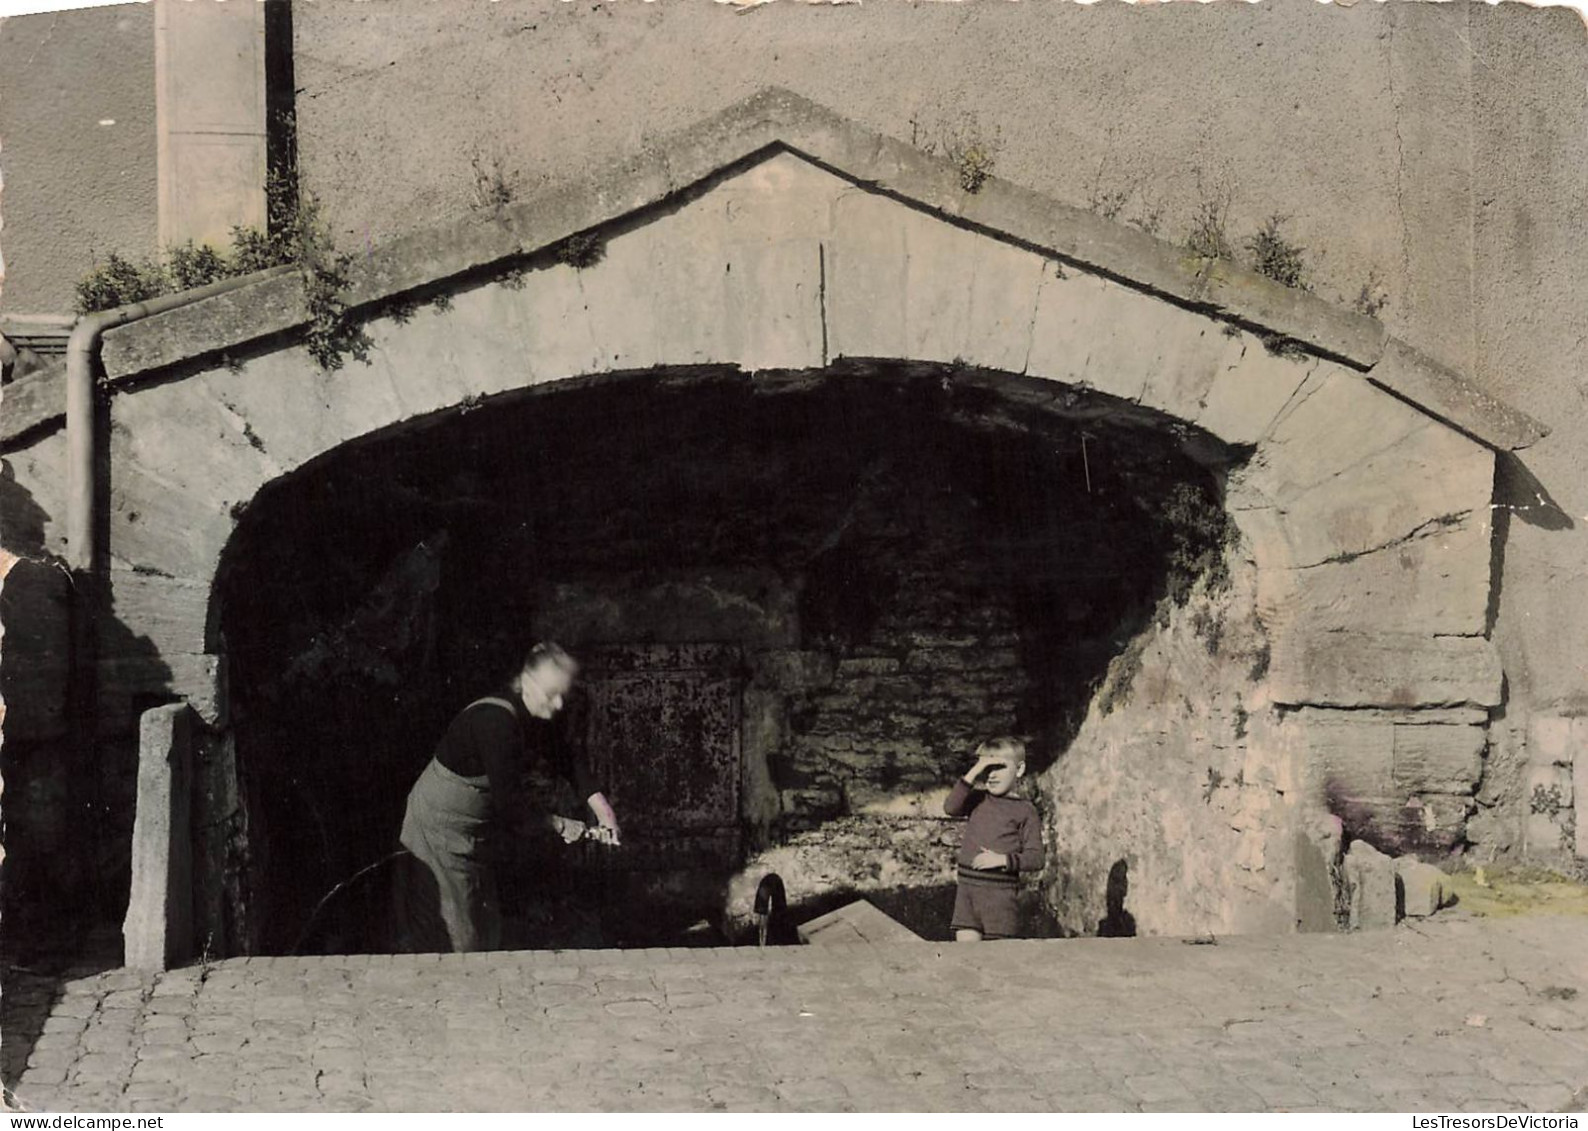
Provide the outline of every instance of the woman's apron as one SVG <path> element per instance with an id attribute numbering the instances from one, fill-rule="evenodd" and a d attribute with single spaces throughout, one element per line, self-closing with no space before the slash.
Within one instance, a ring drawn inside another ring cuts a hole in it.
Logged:
<path id="1" fill-rule="evenodd" d="M 433 875 L 438 889 L 441 916 L 455 953 L 494 949 L 499 945 L 501 924 L 494 875 L 483 857 L 483 834 L 490 815 L 491 799 L 488 776 L 461 776 L 432 758 L 409 793 L 399 842 Z M 510 702 L 489 697 L 476 703 L 491 703 L 513 712 Z"/>

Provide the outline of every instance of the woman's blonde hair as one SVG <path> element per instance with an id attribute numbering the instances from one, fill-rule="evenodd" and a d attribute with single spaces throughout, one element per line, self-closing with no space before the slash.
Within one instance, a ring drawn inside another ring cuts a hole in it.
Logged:
<path id="1" fill-rule="evenodd" d="M 522 670 L 530 671 L 545 663 L 553 663 L 571 673 L 577 672 L 579 666 L 577 660 L 559 644 L 553 641 L 542 641 L 532 646 L 523 659 Z"/>

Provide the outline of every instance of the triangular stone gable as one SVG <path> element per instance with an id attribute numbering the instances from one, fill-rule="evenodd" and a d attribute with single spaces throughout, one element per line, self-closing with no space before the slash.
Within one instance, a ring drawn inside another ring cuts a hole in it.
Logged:
<path id="1" fill-rule="evenodd" d="M 778 149 L 798 153 L 854 184 L 898 199 L 956 225 L 975 229 L 1192 310 L 1290 341 L 1366 374 L 1369 380 L 1484 443 L 1502 449 L 1527 446 L 1544 433 L 1543 427 L 1390 338 L 1379 323 L 1221 262 L 1202 260 L 1143 233 L 994 178 L 967 193 L 953 163 L 865 129 L 790 92 L 771 88 L 614 167 L 497 212 L 410 235 L 357 260 L 347 298 L 354 307 L 374 307 L 412 291 L 544 252 L 574 234 L 633 220 L 647 210 L 667 207 L 679 194 Z M 306 317 L 300 282 L 288 274 L 108 333 L 102 355 L 111 380 L 135 378 L 206 354 L 248 352 L 255 342 L 301 325 Z M 0 429 L 0 444 L 57 419 L 65 404 L 58 374 L 41 374 L 26 386 L 8 390 L 17 410 Z"/>

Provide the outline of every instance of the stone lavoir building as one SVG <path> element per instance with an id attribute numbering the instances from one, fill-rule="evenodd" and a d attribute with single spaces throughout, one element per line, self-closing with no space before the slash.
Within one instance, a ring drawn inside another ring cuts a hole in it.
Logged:
<path id="1" fill-rule="evenodd" d="M 951 877 L 939 800 L 981 736 L 1025 734 L 1050 851 L 1032 906 L 1034 930 L 1179 934 L 1341 929 L 1374 852 L 1444 865 L 1526 859 L 1569 872 L 1588 854 L 1573 795 L 1588 785 L 1584 518 L 1584 30 L 1576 14 L 1506 5 L 1100 7 L 1061 4 L 726 8 L 712 4 L 276 5 L 224 18 L 159 4 L 8 22 L 0 51 L 57 65 L 113 53 L 99 84 L 136 90 L 114 137 L 79 130 L 83 157 L 123 176 L 132 198 L 64 231 L 65 174 L 24 163 L 43 111 L 6 88 L 8 286 L 0 329 L 31 350 L 3 390 L 5 887 L 11 921 L 159 919 L 162 953 L 279 953 L 302 943 L 321 894 L 391 851 L 404 794 L 450 714 L 480 691 L 530 635 L 558 637 L 590 662 L 577 726 L 632 835 L 621 855 L 571 865 L 600 903 L 605 942 L 679 938 L 700 917 L 732 935 L 767 870 L 811 913 L 860 891 L 929 934 Z M 133 257 L 265 216 L 266 169 L 291 175 L 319 255 L 128 312 L 56 357 L 73 286 L 109 250 Z M 67 117 L 109 118 L 85 82 Z"/>

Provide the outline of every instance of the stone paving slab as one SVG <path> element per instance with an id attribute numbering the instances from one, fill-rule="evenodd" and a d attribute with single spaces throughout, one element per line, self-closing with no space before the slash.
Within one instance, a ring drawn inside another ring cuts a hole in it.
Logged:
<path id="1" fill-rule="evenodd" d="M 55 984 L 37 1033 L 6 1032 L 8 1065 L 26 1057 L 14 1094 L 24 1106 L 43 1111 L 349 1110 L 1029 1110 L 1176 1111 L 1287 1110 L 1557 1111 L 1588 1100 L 1588 934 L 1580 920 L 1539 918 L 1506 922 L 1450 917 L 1376 933 L 1221 939 L 1213 946 L 1158 939 L 869 944 L 766 949 L 525 952 L 487 955 L 238 959 L 146 977 L 121 969 Z"/>

